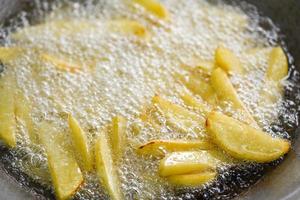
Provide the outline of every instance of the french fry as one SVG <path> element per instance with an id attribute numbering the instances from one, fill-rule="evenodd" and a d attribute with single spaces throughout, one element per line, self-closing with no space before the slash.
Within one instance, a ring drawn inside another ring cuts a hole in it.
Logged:
<path id="1" fill-rule="evenodd" d="M 109 141 L 107 137 L 106 132 L 102 131 L 100 135 L 96 142 L 95 147 L 96 167 L 98 175 L 102 181 L 105 187 L 108 191 L 111 198 L 111 199 L 118 200 L 123 199 L 123 195 L 122 195 L 119 181 L 118 174 L 113 162 L 113 157 L 110 146 Z"/>
<path id="2" fill-rule="evenodd" d="M 213 180 L 216 178 L 217 174 L 216 172 L 206 171 L 208 172 L 204 172 L 192 174 L 174 175 L 167 177 L 167 180 L 172 184 L 178 186 L 182 186 L 186 187 L 191 186 L 191 187 L 200 186 Z"/>
<path id="3" fill-rule="evenodd" d="M 275 138 L 268 134 L 260 130 L 254 128 L 237 120 L 217 112 L 213 112 L 207 117 L 206 127 L 212 139 L 218 146 L 224 150 L 229 154 L 235 158 L 245 160 L 253 161 L 261 163 L 269 162 L 277 159 L 285 154 L 289 151 L 290 147 L 290 143 L 286 140 L 278 138 Z"/>
<path id="4" fill-rule="evenodd" d="M 239 98 L 237 93 L 232 84 L 226 73 L 220 68 L 216 68 L 213 72 L 211 76 L 211 83 L 217 95 L 219 102 L 220 100 L 223 104 L 225 102 L 230 103 L 233 108 L 234 109 L 238 111 L 242 112 L 243 118 L 242 120 L 249 124 L 256 125 L 258 124 L 256 122 L 244 104 Z"/>
<path id="5" fill-rule="evenodd" d="M 151 13 L 157 17 L 162 19 L 167 20 L 169 19 L 169 13 L 168 11 L 159 1 L 155 0 L 133 0 L 134 3 L 138 4 L 143 7 L 144 7 L 145 10 Z"/>
<path id="6" fill-rule="evenodd" d="M 138 153 L 144 155 L 148 155 L 159 156 L 157 157 L 163 156 L 168 153 L 179 151 L 183 151 L 200 150 L 206 150 L 214 148 L 214 145 L 210 142 L 206 140 L 195 140 L 191 141 L 183 140 L 153 140 L 151 141 L 150 141 L 145 144 L 139 146 L 137 150 Z"/>
<path id="7" fill-rule="evenodd" d="M 61 200 L 71 199 L 69 198 L 76 192 L 83 182 L 83 177 L 80 169 L 77 163 L 75 158 L 70 149 L 66 144 L 65 138 L 65 134 L 57 132 L 56 128 L 52 125 L 44 121 L 39 128 L 40 132 L 41 142 L 45 148 L 48 160 L 48 165 L 53 184 L 57 198 Z"/>
<path id="8" fill-rule="evenodd" d="M 186 105 L 191 107 L 195 109 L 200 111 L 200 112 L 203 116 L 207 116 L 205 115 L 210 112 L 210 108 L 208 106 L 201 102 L 197 99 L 190 95 L 186 93 L 185 92 L 182 96 L 181 94 L 181 98 L 185 104 Z"/>
<path id="9" fill-rule="evenodd" d="M 201 77 L 193 73 L 190 73 L 189 76 L 186 77 L 180 74 L 175 75 L 179 78 L 179 79 L 190 91 L 199 96 L 206 101 L 211 104 L 214 105 L 216 101 L 215 93 L 213 89 L 210 84 Z"/>
<path id="10" fill-rule="evenodd" d="M 120 116 L 117 116 L 112 119 L 112 131 L 110 135 L 111 136 L 110 138 L 112 146 L 112 150 L 114 153 L 116 159 L 114 160 L 118 160 L 121 157 L 124 150 L 124 148 L 126 144 L 126 130 L 127 122 L 125 118 Z"/>
<path id="11" fill-rule="evenodd" d="M 15 133 L 16 127 L 16 123 L 14 111 L 15 108 L 14 97 L 15 90 L 14 79 L 11 74 L 7 74 L 0 78 L 0 137 L 5 143 L 7 145 L 10 147 L 15 147 L 16 145 L 16 138 Z"/>
<path id="12" fill-rule="evenodd" d="M 40 55 L 42 59 L 43 60 L 52 64 L 58 69 L 64 71 L 74 73 L 76 73 L 82 70 L 82 67 L 78 65 L 73 63 L 67 62 L 64 60 L 60 59 L 48 54 L 44 53 Z"/>
<path id="13" fill-rule="evenodd" d="M 198 126 L 200 125 L 204 125 L 205 121 L 203 117 L 196 114 L 180 106 L 166 100 L 165 100 L 159 96 L 154 96 L 152 100 L 152 104 L 159 106 L 159 107 L 162 111 L 164 115 L 167 119 L 167 123 L 180 129 L 186 132 L 192 127 Z"/>
<path id="14" fill-rule="evenodd" d="M 244 70 L 243 69 L 239 60 L 234 54 L 232 51 L 226 48 L 222 47 L 218 47 L 216 50 L 215 54 L 215 58 L 216 66 L 221 68 L 229 74 L 234 73 L 242 74 Z"/>
<path id="15" fill-rule="evenodd" d="M 36 144 L 39 143 L 39 139 L 34 126 L 33 119 L 31 116 L 31 112 L 32 108 L 30 103 L 19 90 L 18 92 L 16 92 L 14 97 L 15 107 L 15 116 L 24 123 L 26 127 L 28 132 L 28 136 L 31 142 Z"/>
<path id="16" fill-rule="evenodd" d="M 282 48 L 280 47 L 274 47 L 271 52 L 270 54 L 268 66 L 266 73 L 266 80 L 269 81 L 273 81 L 278 82 L 280 81 L 288 75 L 288 61 L 286 56 Z"/>
<path id="17" fill-rule="evenodd" d="M 81 127 L 77 120 L 70 114 L 68 116 L 68 122 L 70 129 L 71 136 L 74 146 L 73 148 L 80 157 L 80 162 L 79 162 L 84 170 L 89 171 L 91 171 L 93 166 L 92 165 L 92 158 L 90 149 L 88 145 L 88 141 L 87 136 L 83 129 Z"/>
<path id="18" fill-rule="evenodd" d="M 108 26 L 111 31 L 127 35 L 134 35 L 137 37 L 145 39 L 150 39 L 150 34 L 145 26 L 138 22 L 133 20 L 124 19 L 120 19 L 118 20 L 114 20 L 108 21 Z"/>
<path id="19" fill-rule="evenodd" d="M 209 170 L 215 170 L 218 162 L 218 160 L 211 156 L 208 151 L 184 151 L 180 152 L 175 152 L 168 154 L 165 158 L 161 160 L 159 167 L 159 175 L 163 177 L 193 173 L 197 173 Z"/>

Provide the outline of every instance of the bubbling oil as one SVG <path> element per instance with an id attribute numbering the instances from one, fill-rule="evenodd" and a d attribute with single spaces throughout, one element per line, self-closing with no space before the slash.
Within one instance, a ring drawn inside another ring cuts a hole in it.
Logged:
<path id="1" fill-rule="evenodd" d="M 15 73 L 18 86 L 32 105 L 32 116 L 36 126 L 44 120 L 53 122 L 68 134 L 67 113 L 72 113 L 80 123 L 88 135 L 90 146 L 102 127 L 109 123 L 113 116 L 120 115 L 128 119 L 127 137 L 130 142 L 126 147 L 118 168 L 122 190 L 126 199 L 195 199 L 193 192 L 182 195 L 157 174 L 158 168 L 158 161 L 155 157 L 137 156 L 135 151 L 136 145 L 154 139 L 174 139 L 178 138 L 191 139 L 200 138 L 199 133 L 192 130 L 184 134 L 179 130 L 169 128 L 164 119 L 157 116 L 162 128 L 158 131 L 137 118 L 144 107 L 150 103 L 153 96 L 158 94 L 172 101 L 184 106 L 179 96 L 186 89 L 179 83 L 174 74 L 185 74 L 182 65 L 193 65 L 197 59 L 213 60 L 215 49 L 220 45 L 230 48 L 240 59 L 247 72 L 247 76 L 234 75 L 231 79 L 240 97 L 263 128 L 273 134 L 289 138 L 288 132 L 274 131 L 271 125 L 277 122 L 279 113 L 285 113 L 282 98 L 272 105 L 264 107 L 258 106 L 264 75 L 267 65 L 268 54 L 271 49 L 272 41 L 278 41 L 278 31 L 275 26 L 261 34 L 262 29 L 257 22 L 260 17 L 255 11 L 247 15 L 240 7 L 228 5 L 221 1 L 214 3 L 203 0 L 190 0 L 180 1 L 166 0 L 162 1 L 171 14 L 171 21 L 165 21 L 157 19 L 138 6 L 132 6 L 127 1 L 119 0 L 101 1 L 88 1 L 83 4 L 71 2 L 55 3 L 50 13 L 44 14 L 39 23 L 43 24 L 37 32 L 24 32 L 20 41 L 7 38 L 7 46 L 21 46 L 27 49 L 26 55 L 16 60 L 14 65 L 5 68 L 4 73 Z M 17 149 L 13 151 L 15 165 L 35 180 L 47 187 L 51 187 L 45 153 L 41 145 L 29 143 L 24 136 L 26 131 L 22 124 L 18 124 L 20 142 Z M 151 40 L 143 41 L 133 36 L 125 36 L 109 32 L 102 27 L 108 20 L 121 18 L 134 19 L 145 25 L 151 34 Z M 79 73 L 69 73 L 57 71 L 53 65 L 41 62 L 36 57 L 35 50 L 46 52 L 81 63 L 85 69 Z M 79 199 L 102 199 L 108 197 L 95 175 L 96 174 L 85 174 L 85 183 L 75 197 Z M 59 37 L 49 24 L 57 21 L 91 22 L 92 26 L 86 27 L 79 31 L 75 29 L 71 34 L 68 30 L 60 29 Z M 210 191 L 202 196 L 203 200 L 218 197 L 208 195 L 220 193 L 217 182 L 204 186 L 199 190 Z M 230 170 L 229 166 L 222 168 L 219 180 L 229 179 Z M 24 29 L 30 29 L 30 22 L 23 18 Z M 247 174 L 251 171 L 238 166 L 239 172 Z M 291 117 L 285 123 L 295 123 L 295 118 Z M 237 178 L 236 183 L 243 185 L 242 180 Z M 293 87 L 293 83 L 285 81 L 286 85 Z M 193 127 L 199 130 L 203 127 Z M 244 183 L 245 187 L 251 183 Z"/>

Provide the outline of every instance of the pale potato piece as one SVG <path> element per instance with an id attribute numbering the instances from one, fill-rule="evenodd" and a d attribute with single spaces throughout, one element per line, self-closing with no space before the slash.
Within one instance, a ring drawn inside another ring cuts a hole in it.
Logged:
<path id="1" fill-rule="evenodd" d="M 145 144 L 139 146 L 137 150 L 138 154 L 148 155 L 159 156 L 163 156 L 167 153 L 179 151 L 184 151 L 200 149 L 203 150 L 213 149 L 214 145 L 209 141 L 205 140 L 194 140 L 190 141 L 186 140 L 153 140 L 151 141 L 150 141 Z"/>
<path id="2" fill-rule="evenodd" d="M 32 143 L 37 143 L 39 142 L 39 138 L 35 130 L 33 119 L 31 116 L 32 105 L 31 104 L 24 96 L 21 92 L 22 91 L 17 91 L 19 92 L 16 92 L 14 97 L 15 105 L 15 115 L 19 121 L 20 120 L 23 121 L 27 129 L 29 138 Z"/>
<path id="3" fill-rule="evenodd" d="M 133 2 L 138 4 L 143 7 L 147 11 L 159 18 L 167 20 L 168 18 L 169 20 L 169 13 L 165 6 L 158 1 L 156 0 L 133 0 Z"/>
<path id="4" fill-rule="evenodd" d="M 231 82 L 227 75 L 221 68 L 216 68 L 213 72 L 211 76 L 211 84 L 215 91 L 217 95 L 219 101 L 224 102 L 230 103 L 233 109 L 242 112 L 243 118 L 242 120 L 249 124 L 256 125 L 254 126 L 258 125 L 244 104 L 239 98 L 238 95 Z"/>
<path id="5" fill-rule="evenodd" d="M 223 149 L 229 154 L 235 158 L 245 160 L 253 161 L 261 163 L 268 162 L 275 160 L 282 156 L 288 152 L 290 148 L 290 143 L 286 140 L 278 138 L 275 138 L 268 134 L 260 130 L 256 129 L 241 122 L 237 120 L 220 113 L 213 112 L 207 117 L 206 127 L 213 141 L 219 146 Z"/>
<path id="6" fill-rule="evenodd" d="M 150 34 L 145 26 L 138 22 L 133 20 L 125 19 L 117 19 L 119 20 L 114 20 L 108 21 L 108 24 L 109 30 L 115 32 L 127 35 L 134 35 L 137 37 L 139 37 L 145 39 L 150 39 Z"/>
<path id="7" fill-rule="evenodd" d="M 69 199 L 73 195 L 83 182 L 83 177 L 74 155 L 66 143 L 65 133 L 58 132 L 54 126 L 46 122 L 44 122 L 40 125 L 39 129 L 41 140 L 46 152 L 48 161 L 48 165 L 52 181 L 55 191 L 57 198 L 61 200 Z"/>
<path id="8" fill-rule="evenodd" d="M 235 73 L 242 74 L 244 70 L 243 69 L 239 60 L 234 53 L 230 50 L 226 48 L 222 47 L 218 47 L 216 50 L 215 55 L 215 60 L 216 66 L 221 68 L 227 72 L 228 73 Z"/>
<path id="9" fill-rule="evenodd" d="M 211 111 L 210 110 L 209 106 L 208 106 L 201 102 L 197 99 L 190 95 L 186 93 L 185 92 L 182 96 L 181 94 L 181 98 L 187 106 L 189 106 L 195 109 L 200 111 L 205 117 L 207 113 Z"/>
<path id="10" fill-rule="evenodd" d="M 16 145 L 16 138 L 15 134 L 16 128 L 16 123 L 14 110 L 15 110 L 14 96 L 15 90 L 15 81 L 12 75 L 8 74 L 7 74 L 0 78 L 0 137 L 5 143 L 7 145 L 10 147 L 15 147 Z"/>
<path id="11" fill-rule="evenodd" d="M 218 162 L 219 161 L 212 156 L 211 156 L 209 152 L 207 151 L 183 151 L 179 152 L 175 152 L 168 154 L 165 158 L 161 160 L 159 167 L 159 175 L 163 177 L 165 177 L 173 175 L 178 175 L 192 173 L 196 173 L 205 171 L 210 170 L 215 170 Z"/>
<path id="12" fill-rule="evenodd" d="M 44 53 L 40 55 L 41 59 L 54 65 L 57 69 L 68 72 L 74 73 L 78 72 L 82 70 L 82 67 L 77 64 L 69 62 L 66 61 L 53 56 L 45 53 Z"/>
<path id="13" fill-rule="evenodd" d="M 280 47 L 274 47 L 271 52 L 270 54 L 268 66 L 266 73 L 266 79 L 269 81 L 273 81 L 278 82 L 280 81 L 288 75 L 288 61 L 286 56 L 282 48 Z"/>
<path id="14" fill-rule="evenodd" d="M 172 184 L 178 186 L 183 186 L 187 187 L 189 186 L 191 187 L 200 186 L 213 180 L 216 178 L 217 174 L 218 173 L 214 172 L 206 171 L 208 172 L 204 172 L 192 174 L 174 175 L 167 177 L 167 180 Z"/>
<path id="15" fill-rule="evenodd" d="M 112 151 L 114 152 L 116 160 L 117 160 L 121 157 L 125 147 L 126 143 L 126 130 L 127 122 L 125 118 L 121 116 L 117 116 L 112 119 L 112 131 L 110 135 L 111 142 L 112 146 Z"/>
<path id="16" fill-rule="evenodd" d="M 184 76 L 180 74 L 177 74 L 176 77 L 192 92 L 197 95 L 198 95 L 204 100 L 211 104 L 215 104 L 216 100 L 215 93 L 211 85 L 200 76 L 196 74 L 190 73 L 189 76 Z"/>
<path id="17" fill-rule="evenodd" d="M 198 124 L 202 126 L 205 122 L 205 119 L 201 116 L 197 115 L 197 114 L 186 109 L 185 108 L 173 103 L 168 101 L 164 99 L 159 96 L 154 96 L 152 100 L 153 104 L 158 106 L 162 110 L 163 114 L 167 119 L 167 123 L 180 129 L 186 132 L 192 127 L 198 126 Z"/>
<path id="18" fill-rule="evenodd" d="M 87 171 L 91 171 L 93 166 L 92 165 L 92 158 L 90 149 L 89 149 L 87 136 L 83 129 L 81 127 L 78 121 L 70 114 L 68 116 L 68 122 L 70 129 L 71 136 L 74 146 L 73 148 L 77 153 L 80 157 L 81 165 L 83 169 Z"/>
<path id="19" fill-rule="evenodd" d="M 95 153 L 96 167 L 98 175 L 102 181 L 102 182 L 108 191 L 111 199 L 118 200 L 123 199 L 123 196 L 121 192 L 120 184 L 118 175 L 116 167 L 113 162 L 113 156 L 112 154 L 110 145 L 107 137 L 106 132 L 102 131 L 100 135 L 96 142 L 95 147 Z"/>

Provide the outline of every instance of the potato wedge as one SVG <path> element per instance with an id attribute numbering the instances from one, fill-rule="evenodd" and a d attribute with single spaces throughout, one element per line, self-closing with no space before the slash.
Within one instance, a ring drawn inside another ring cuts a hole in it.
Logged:
<path id="1" fill-rule="evenodd" d="M 192 173 L 196 173 L 205 171 L 210 170 L 215 170 L 218 162 L 218 160 L 211 156 L 209 152 L 207 151 L 183 151 L 181 152 L 175 152 L 168 154 L 165 158 L 161 160 L 159 167 L 159 175 L 163 177 L 165 177 L 173 175 L 178 175 Z"/>
<path id="2" fill-rule="evenodd" d="M 199 110 L 199 111 L 203 116 L 207 116 L 205 115 L 210 112 L 210 108 L 206 105 L 198 100 L 192 96 L 186 93 L 185 92 L 182 96 L 181 94 L 181 98 L 185 104 L 186 105 L 192 107 L 194 109 Z"/>
<path id="3" fill-rule="evenodd" d="M 214 172 L 206 171 L 208 172 L 204 172 L 192 174 L 174 175 L 167 177 L 167 180 L 172 184 L 178 186 L 182 186 L 186 187 L 190 186 L 191 187 L 200 186 L 213 180 L 216 178 L 217 174 L 218 173 Z"/>
<path id="4" fill-rule="evenodd" d="M 229 154 L 235 158 L 245 160 L 253 161 L 261 163 L 269 162 L 277 159 L 285 154 L 289 151 L 290 147 L 290 143 L 286 140 L 278 138 L 275 138 L 268 134 L 260 130 L 251 127 L 237 120 L 220 113 L 213 112 L 207 117 L 206 127 L 213 141 L 224 150 Z"/>
<path id="5" fill-rule="evenodd" d="M 157 17 L 165 20 L 169 19 L 169 13 L 167 9 L 166 9 L 164 5 L 162 5 L 159 1 L 155 0 L 133 0 L 134 3 L 138 4 L 143 7 L 144 7 L 144 9 Z"/>
<path id="6" fill-rule="evenodd" d="M 268 66 L 266 73 L 266 79 L 269 81 L 273 81 L 278 82 L 284 78 L 288 75 L 288 61 L 286 56 L 282 48 L 280 47 L 274 47 L 271 52 L 269 57 L 269 61 Z"/>
<path id="7" fill-rule="evenodd" d="M 243 73 L 243 69 L 239 60 L 234 53 L 230 50 L 226 48 L 222 47 L 218 47 L 215 52 L 215 60 L 216 66 L 221 68 L 229 74 L 234 73 L 242 74 Z"/>
<path id="8" fill-rule="evenodd" d="M 201 149 L 202 150 L 206 150 L 214 148 L 214 145 L 210 142 L 206 140 L 195 140 L 191 141 L 183 140 L 152 140 L 138 147 L 137 152 L 140 154 L 144 155 L 163 156 L 167 153 L 179 151 L 197 150 Z"/>
<path id="9" fill-rule="evenodd" d="M 10 147 L 15 147 L 16 145 L 16 137 L 15 135 L 16 123 L 14 111 L 15 108 L 14 97 L 15 90 L 14 79 L 11 74 L 7 74 L 0 78 L 0 137 L 5 143 L 7 145 Z"/>
<path id="10" fill-rule="evenodd" d="M 118 160 L 122 155 L 124 148 L 126 144 L 126 130 L 127 122 L 125 118 L 120 116 L 117 116 L 112 119 L 112 131 L 110 135 L 110 138 L 112 146 L 112 150 L 114 154 L 116 159 L 114 160 Z"/>
<path id="11" fill-rule="evenodd" d="M 238 95 L 231 82 L 227 75 L 221 68 L 216 68 L 213 72 L 211 76 L 211 83 L 217 95 L 218 99 L 222 103 L 226 102 L 231 104 L 232 108 L 242 113 L 242 120 L 247 123 L 256 126 L 257 124 L 256 122 L 244 104 L 239 98 Z"/>
<path id="12" fill-rule="evenodd" d="M 138 22 L 133 20 L 124 19 L 120 19 L 118 20 L 112 20 L 108 22 L 108 26 L 111 31 L 127 35 L 133 35 L 140 38 L 146 39 L 150 39 L 150 34 L 145 26 Z"/>
<path id="13" fill-rule="evenodd" d="M 92 158 L 90 149 L 88 145 L 88 141 L 86 133 L 85 133 L 76 119 L 70 114 L 68 116 L 68 124 L 69 124 L 72 141 L 74 145 L 73 149 L 75 150 L 78 156 L 80 156 L 79 162 L 81 165 L 82 169 L 87 171 L 91 171 L 93 167 L 92 164 Z"/>
<path id="14" fill-rule="evenodd" d="M 41 140 L 46 152 L 48 160 L 48 164 L 50 173 L 57 198 L 61 200 L 69 199 L 73 195 L 83 182 L 83 177 L 80 169 L 75 158 L 70 149 L 67 145 L 65 139 L 65 134 L 57 132 L 56 128 L 52 125 L 46 122 L 44 122 L 40 125 L 39 129 Z"/>
<path id="15" fill-rule="evenodd" d="M 195 74 L 192 73 L 188 76 L 184 76 L 180 74 L 178 74 L 176 75 L 183 84 L 192 92 L 197 95 L 198 95 L 204 100 L 211 104 L 215 104 L 216 100 L 215 93 L 213 89 L 209 83 L 205 81 L 202 77 L 200 77 Z"/>
<path id="16" fill-rule="evenodd" d="M 159 107 L 162 111 L 164 115 L 167 119 L 167 123 L 168 123 L 172 126 L 174 126 L 186 132 L 192 128 L 192 127 L 196 127 L 200 125 L 204 125 L 205 121 L 203 117 L 196 114 L 186 109 L 185 108 L 175 104 L 164 99 L 159 96 L 154 96 L 152 100 L 152 104 L 159 106 Z"/>
<path id="17" fill-rule="evenodd" d="M 64 71 L 74 73 L 76 73 L 82 70 L 82 67 L 78 65 L 73 63 L 67 62 L 64 60 L 60 59 L 48 54 L 44 53 L 39 57 L 43 58 L 41 59 L 52 64 L 58 69 Z"/>
<path id="18" fill-rule="evenodd" d="M 111 199 L 118 200 L 123 199 L 120 186 L 117 170 L 113 162 L 113 157 L 110 146 L 109 141 L 107 137 L 106 132 L 102 131 L 100 135 L 96 142 L 95 147 L 95 156 L 97 173 L 105 187 L 108 191 L 111 198 Z"/>
<path id="19" fill-rule="evenodd" d="M 37 144 L 39 141 L 39 139 L 34 126 L 33 119 L 31 116 L 31 110 L 32 108 L 30 103 L 19 90 L 18 92 L 16 92 L 14 97 L 15 107 L 15 115 L 19 121 L 20 120 L 23 121 L 27 129 L 28 135 L 29 138 L 31 142 Z"/>

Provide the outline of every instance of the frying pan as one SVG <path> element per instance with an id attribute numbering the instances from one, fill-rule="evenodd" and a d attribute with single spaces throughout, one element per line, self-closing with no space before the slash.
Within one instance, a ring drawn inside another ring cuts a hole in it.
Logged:
<path id="1" fill-rule="evenodd" d="M 280 41 L 277 41 L 287 48 L 290 54 L 289 61 L 292 75 L 290 78 L 294 80 L 297 84 L 292 90 L 286 91 L 285 98 L 295 101 L 295 105 L 289 107 L 288 112 L 298 112 L 298 118 L 293 126 L 285 126 L 285 118 L 281 116 L 281 127 L 288 131 L 293 139 L 293 147 L 290 153 L 282 160 L 277 161 L 268 165 L 258 166 L 249 166 L 253 169 L 246 174 L 244 174 L 240 177 L 230 177 L 226 184 L 234 184 L 235 178 L 246 179 L 253 177 L 260 177 L 264 172 L 265 174 L 258 182 L 258 178 L 254 178 L 251 183 L 253 186 L 246 190 L 241 186 L 235 186 L 236 190 L 233 195 L 237 200 L 296 200 L 300 199 L 300 138 L 297 137 L 300 133 L 299 119 L 300 103 L 300 22 L 300 1 L 296 0 L 244 0 L 255 6 L 261 15 L 271 18 L 276 25 L 281 28 L 280 37 Z M 41 199 L 53 199 L 53 193 L 48 189 L 42 187 L 24 174 L 15 169 L 11 165 L 11 159 L 13 159 L 8 150 L 5 146 L 0 145 L 0 200 L 18 200 Z M 29 0 L 0 0 L 0 24 L 8 25 L 10 20 L 19 13 L 24 10 L 31 10 L 33 20 L 35 13 L 34 8 L 41 5 Z M 232 195 L 226 196 L 226 188 L 220 186 L 219 191 L 220 195 L 214 195 L 207 193 L 206 196 L 194 194 L 198 199 L 231 199 Z M 239 0 L 226 0 L 231 4 L 241 3 Z M 261 26 L 268 26 L 267 20 L 261 20 Z M 0 33 L 0 43 L 5 33 Z M 271 166 L 281 164 L 275 168 Z"/>

